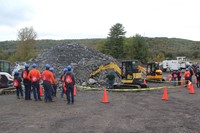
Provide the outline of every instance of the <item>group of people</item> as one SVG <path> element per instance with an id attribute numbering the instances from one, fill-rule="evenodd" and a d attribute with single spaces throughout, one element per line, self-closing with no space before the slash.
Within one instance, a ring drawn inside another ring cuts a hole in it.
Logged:
<path id="1" fill-rule="evenodd" d="M 185 84 L 187 87 L 188 81 L 193 82 L 192 79 L 193 79 L 193 75 L 195 75 L 196 79 L 195 81 L 198 88 L 200 88 L 200 68 L 197 68 L 195 69 L 191 67 L 188 67 L 184 73 L 184 75 L 183 75 L 185 80 Z M 181 69 L 177 69 L 179 70 L 174 70 L 172 73 L 172 78 L 173 84 L 175 87 L 178 81 L 178 85 L 181 85 L 182 72 Z"/>
<path id="2" fill-rule="evenodd" d="M 16 94 L 18 99 L 20 99 L 20 94 L 22 99 L 23 97 L 22 81 L 23 81 L 25 93 L 25 100 L 32 100 L 31 97 L 31 92 L 33 92 L 34 100 L 37 101 L 42 101 L 41 96 L 41 90 L 40 90 L 43 84 L 44 92 L 44 101 L 47 102 L 53 102 L 52 96 L 55 96 L 56 98 L 57 90 L 57 82 L 56 78 L 54 74 L 54 68 L 52 67 L 48 64 L 45 65 L 45 69 L 41 74 L 37 67 L 36 63 L 32 64 L 32 68 L 33 69 L 29 70 L 29 65 L 27 64 L 25 64 L 25 68 L 22 72 L 20 77 L 20 75 L 18 71 L 15 71 L 14 74 L 14 79 L 13 84 L 16 89 Z M 68 104 L 72 103 L 73 105 L 74 101 L 74 97 L 73 93 L 74 91 L 75 79 L 73 73 L 71 72 L 72 68 L 70 65 L 65 68 L 63 73 L 61 82 L 63 83 L 63 92 L 62 96 L 65 92 L 67 98 L 67 102 Z M 41 82 L 41 86 L 40 84 Z"/>

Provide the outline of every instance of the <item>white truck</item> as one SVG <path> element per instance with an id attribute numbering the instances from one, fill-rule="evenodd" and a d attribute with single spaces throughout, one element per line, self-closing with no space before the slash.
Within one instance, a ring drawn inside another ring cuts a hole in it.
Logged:
<path id="1" fill-rule="evenodd" d="M 187 60 L 185 56 L 181 57 L 177 57 L 177 60 L 165 60 L 160 63 L 160 67 L 161 66 L 163 71 L 165 71 L 170 70 L 168 71 L 178 70 L 180 67 L 180 69 L 184 69 L 187 68 L 187 67 L 192 65 L 192 62 L 188 61 Z"/>

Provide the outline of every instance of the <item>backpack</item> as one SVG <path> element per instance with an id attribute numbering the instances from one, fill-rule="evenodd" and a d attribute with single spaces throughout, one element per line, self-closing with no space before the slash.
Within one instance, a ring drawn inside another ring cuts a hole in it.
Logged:
<path id="1" fill-rule="evenodd" d="M 22 77 L 24 78 L 22 79 L 27 79 L 28 74 L 27 71 L 23 71 Z"/>
<path id="2" fill-rule="evenodd" d="M 18 87 L 19 85 L 18 80 L 16 79 L 14 79 L 13 83 L 14 87 Z"/>
<path id="3" fill-rule="evenodd" d="M 65 82 L 67 84 L 72 84 L 72 79 L 71 75 L 66 75 Z"/>
<path id="4" fill-rule="evenodd" d="M 185 77 L 188 78 L 190 77 L 190 73 L 186 73 Z"/>

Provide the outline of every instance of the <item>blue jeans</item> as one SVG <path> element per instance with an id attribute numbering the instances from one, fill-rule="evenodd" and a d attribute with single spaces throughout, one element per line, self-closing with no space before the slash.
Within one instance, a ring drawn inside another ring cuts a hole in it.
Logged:
<path id="1" fill-rule="evenodd" d="M 71 99 L 72 104 L 74 101 L 74 86 L 72 85 L 67 85 L 67 100 L 69 104 Z"/>
<path id="2" fill-rule="evenodd" d="M 108 81 L 108 83 L 109 87 L 108 85 L 109 89 L 113 89 L 114 88 L 113 83 L 114 85 L 114 81 Z"/>
<path id="3" fill-rule="evenodd" d="M 19 98 L 19 92 L 23 98 L 23 92 L 22 87 L 17 87 L 16 89 L 16 93 Z"/>
<path id="4" fill-rule="evenodd" d="M 176 78 L 172 78 L 173 84 L 173 86 L 176 86 Z"/>
<path id="5" fill-rule="evenodd" d="M 39 86 L 39 82 L 33 82 L 32 84 L 34 97 L 35 100 L 41 99 L 40 96 Z"/>
<path id="6" fill-rule="evenodd" d="M 48 82 L 44 81 L 43 83 L 44 85 L 45 95 L 44 99 L 45 97 L 45 101 L 50 100 L 48 101 L 52 101 L 51 93 L 52 89 L 51 87 L 52 87 L 50 82 Z"/>

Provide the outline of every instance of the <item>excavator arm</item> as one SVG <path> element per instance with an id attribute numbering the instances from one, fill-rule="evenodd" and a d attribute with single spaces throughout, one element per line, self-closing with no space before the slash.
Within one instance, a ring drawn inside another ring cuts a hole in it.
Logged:
<path id="1" fill-rule="evenodd" d="M 104 66 L 105 65 L 102 65 L 95 71 L 90 74 L 90 77 L 93 77 L 99 73 L 103 70 L 110 69 L 114 69 L 115 70 L 117 74 L 121 76 L 121 70 L 118 65 L 112 62 L 108 64 Z"/>
<path id="2" fill-rule="evenodd" d="M 138 70 L 142 72 L 144 76 L 145 75 L 146 77 L 147 73 L 146 70 L 141 66 L 139 64 L 138 69 Z"/>

